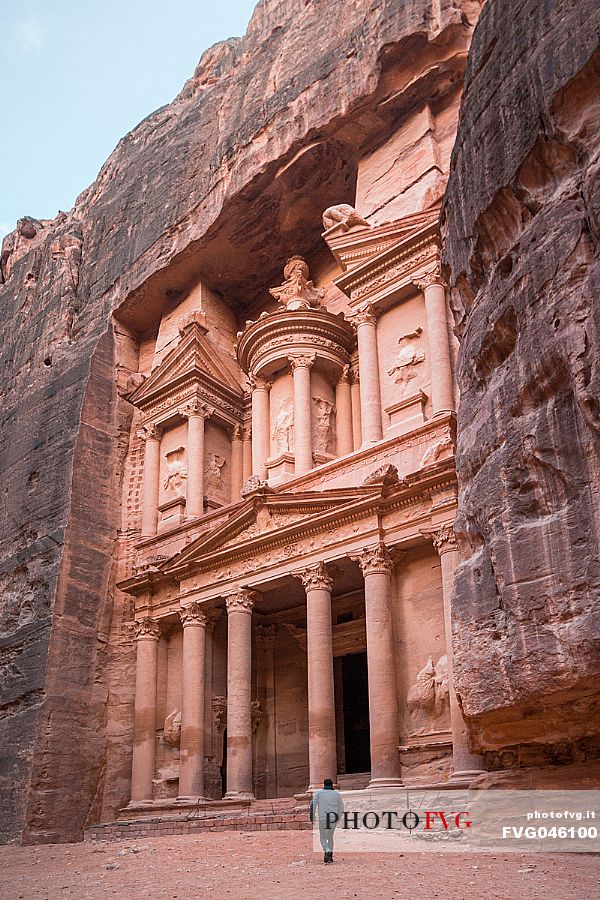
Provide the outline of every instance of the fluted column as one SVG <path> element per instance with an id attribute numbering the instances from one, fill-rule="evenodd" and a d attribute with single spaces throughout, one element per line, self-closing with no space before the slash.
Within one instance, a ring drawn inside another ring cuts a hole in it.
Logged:
<path id="1" fill-rule="evenodd" d="M 308 706 L 309 728 L 309 791 L 322 787 L 324 778 L 337 779 L 337 770 L 334 681 L 331 606 L 331 592 L 333 580 L 326 574 L 325 565 L 321 563 L 307 568 L 298 575 L 306 592 L 307 625 Z"/>
<path id="2" fill-rule="evenodd" d="M 357 330 L 358 354 L 359 358 L 360 390 L 362 433 L 362 444 L 366 446 L 382 439 L 383 435 L 378 353 L 377 348 L 376 321 L 377 313 L 371 304 L 367 304 L 363 309 L 358 311 L 352 318 Z"/>
<path id="3" fill-rule="evenodd" d="M 227 697 L 227 791 L 224 799 L 254 799 L 252 777 L 252 727 L 251 704 L 251 633 L 252 611 L 257 594 L 249 590 L 241 589 L 226 598 L 226 606 L 228 618 Z"/>
<path id="4" fill-rule="evenodd" d="M 251 376 L 250 380 L 252 395 L 252 474 L 263 480 L 267 479 L 267 472 L 266 463 L 269 456 L 270 446 L 270 417 L 269 394 L 271 383 L 265 379 Z"/>
<path id="5" fill-rule="evenodd" d="M 354 448 L 352 414 L 352 409 L 351 390 L 349 372 L 350 368 L 348 364 L 343 368 L 339 379 L 336 386 L 336 424 L 337 452 L 338 456 L 342 456 L 351 453 Z"/>
<path id="6" fill-rule="evenodd" d="M 436 272 L 423 275 L 417 286 L 423 293 L 425 302 L 430 369 L 432 410 L 433 416 L 453 412 L 455 408 L 448 328 L 446 298 L 444 284 L 440 274 Z"/>
<path id="7" fill-rule="evenodd" d="M 179 611 L 183 628 L 182 673 L 182 696 L 180 756 L 179 796 L 199 798 L 204 797 L 204 737 L 205 693 L 204 689 L 205 669 L 205 642 L 207 619 L 200 603 L 194 601 Z"/>
<path id="8" fill-rule="evenodd" d="M 187 419 L 187 445 L 186 449 L 187 463 L 186 513 L 187 518 L 198 517 L 204 515 L 205 473 L 205 420 L 214 413 L 214 409 L 197 400 L 193 400 L 183 408 L 179 410 L 180 415 Z"/>
<path id="9" fill-rule="evenodd" d="M 353 450 L 358 450 L 362 444 L 362 428 L 361 415 L 360 384 L 358 369 L 352 369 L 351 374 L 351 391 L 352 413 L 353 445 Z"/>
<path id="10" fill-rule="evenodd" d="M 252 431 L 250 426 L 246 426 L 243 430 L 243 474 L 242 485 L 252 476 Z"/>
<path id="11" fill-rule="evenodd" d="M 385 546 L 381 543 L 373 548 L 365 549 L 358 558 L 364 577 L 370 729 L 371 770 L 370 787 L 384 787 L 402 784 L 399 751 L 399 721 L 391 605 L 391 582 L 392 560 Z"/>
<path id="12" fill-rule="evenodd" d="M 469 739 L 468 729 L 456 693 L 453 674 L 453 654 L 451 604 L 455 570 L 459 561 L 459 554 L 456 537 L 452 525 L 445 525 L 428 535 L 440 557 L 446 645 L 448 668 L 450 714 L 453 749 L 453 771 L 450 780 L 464 782 L 472 779 L 484 771 L 482 756 L 470 752 Z"/>
<path id="13" fill-rule="evenodd" d="M 233 430 L 231 444 L 231 502 L 237 502 L 240 498 L 240 494 L 244 480 L 243 475 L 243 430 L 240 425 L 236 425 Z"/>
<path id="14" fill-rule="evenodd" d="M 145 443 L 142 492 L 142 509 L 141 538 L 156 535 L 158 524 L 158 510 L 160 463 L 160 448 L 162 429 L 155 424 L 147 424 L 138 431 L 138 435 Z"/>
<path id="15" fill-rule="evenodd" d="M 157 692 L 158 649 L 160 629 L 157 621 L 148 617 L 135 622 L 136 644 L 136 673 L 134 715 L 134 740 L 132 761 L 131 802 L 150 801 L 153 797 L 153 779 L 155 775 L 156 752 Z"/>
<path id="16" fill-rule="evenodd" d="M 314 363 L 315 353 L 303 356 L 290 357 L 289 360 L 293 375 L 294 403 L 294 440 L 295 462 L 295 474 L 300 475 L 312 469 L 313 465 L 312 440 L 312 412 L 311 389 L 311 376 L 310 371 Z"/>

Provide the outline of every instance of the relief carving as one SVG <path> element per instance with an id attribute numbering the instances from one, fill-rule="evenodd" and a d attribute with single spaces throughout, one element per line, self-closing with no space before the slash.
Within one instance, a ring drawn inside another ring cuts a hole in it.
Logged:
<path id="1" fill-rule="evenodd" d="M 313 434 L 313 450 L 317 452 L 322 452 L 326 453 L 330 452 L 333 438 L 333 432 L 331 420 L 333 411 L 333 404 L 322 398 L 316 397 L 312 397 L 313 406 L 312 408 L 313 414 L 312 418 Z"/>
<path id="2" fill-rule="evenodd" d="M 163 729 L 162 739 L 164 743 L 173 748 L 180 747 L 181 725 L 181 710 L 175 708 L 165 719 Z"/>
<path id="3" fill-rule="evenodd" d="M 293 435 L 294 437 L 294 410 L 292 401 L 287 400 L 282 402 L 272 427 L 273 454 L 276 455 L 287 452 L 293 452 L 294 448 Z"/>
<path id="4" fill-rule="evenodd" d="M 225 458 L 209 451 L 206 457 L 205 468 L 205 476 L 206 492 L 208 496 L 222 496 L 225 492 L 226 488 L 222 472 L 223 467 L 225 464 Z"/>
<path id="5" fill-rule="evenodd" d="M 446 436 L 434 444 L 427 448 L 421 460 L 420 469 L 440 460 L 446 459 L 453 455 L 454 451 L 454 446 L 450 436 Z"/>
<path id="6" fill-rule="evenodd" d="M 323 289 L 316 289 L 310 278 L 309 268 L 305 260 L 299 256 L 292 256 L 287 262 L 284 269 L 284 284 L 269 290 L 270 294 L 288 310 L 298 310 L 314 308 L 319 308 L 325 293 Z"/>
<path id="7" fill-rule="evenodd" d="M 324 229 L 327 230 L 338 224 L 344 226 L 343 230 L 348 230 L 353 227 L 357 226 L 370 227 L 369 223 L 357 212 L 355 208 L 348 204 L 337 204 L 326 209 L 323 214 L 322 219 Z"/>
<path id="8" fill-rule="evenodd" d="M 398 339 L 398 343 L 402 345 L 397 355 L 393 366 L 386 372 L 390 376 L 394 376 L 395 383 L 404 386 L 417 375 L 415 367 L 423 362 L 425 358 L 425 354 L 419 344 L 423 330 L 419 325 L 415 330 L 403 335 Z"/>
<path id="9" fill-rule="evenodd" d="M 442 655 L 435 666 L 431 655 L 425 665 L 418 673 L 414 684 L 409 690 L 406 703 L 413 734 L 422 734 L 435 730 L 436 722 L 449 708 L 449 690 L 447 656 Z"/>
<path id="10" fill-rule="evenodd" d="M 187 478 L 187 472 L 184 461 L 185 451 L 183 446 L 171 451 L 166 454 L 166 475 L 163 484 L 165 492 L 171 497 L 184 497 Z"/>

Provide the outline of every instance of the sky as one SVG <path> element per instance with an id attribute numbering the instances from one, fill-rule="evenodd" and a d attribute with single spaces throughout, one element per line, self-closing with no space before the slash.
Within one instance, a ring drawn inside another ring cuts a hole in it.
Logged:
<path id="1" fill-rule="evenodd" d="M 204 50 L 218 41 L 244 33 L 257 0 L 54 0 L 0 0 L 0 239 L 14 227 L 19 217 L 53 218 L 59 210 L 69 210 L 80 192 L 93 182 L 99 170 L 122 136 L 157 108 L 173 100 L 194 70 Z"/>

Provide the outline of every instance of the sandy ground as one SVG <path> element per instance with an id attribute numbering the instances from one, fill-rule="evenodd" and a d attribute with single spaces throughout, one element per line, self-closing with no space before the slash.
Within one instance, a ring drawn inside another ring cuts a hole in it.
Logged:
<path id="1" fill-rule="evenodd" d="M 312 853 L 311 832 L 282 832 L 210 833 L 201 837 L 186 835 L 122 842 L 0 848 L 0 897 L 4 900 L 39 898 L 154 898 L 231 897 L 237 900 L 280 898 L 289 899 L 329 896 L 341 898 L 408 898 L 516 900 L 550 896 L 556 899 L 598 900 L 600 896 L 600 857 L 576 854 L 536 855 L 507 854 L 470 856 L 421 854 L 367 854 L 351 855 L 337 854 L 333 865 L 323 866 L 322 856 Z"/>

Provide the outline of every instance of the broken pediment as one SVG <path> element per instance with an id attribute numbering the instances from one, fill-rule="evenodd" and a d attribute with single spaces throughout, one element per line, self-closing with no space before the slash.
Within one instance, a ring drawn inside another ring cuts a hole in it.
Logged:
<path id="1" fill-rule="evenodd" d="M 142 383 L 129 393 L 127 399 L 136 406 L 151 416 L 166 395 L 177 395 L 182 388 L 191 387 L 206 387 L 208 391 L 221 396 L 236 407 L 240 405 L 243 397 L 243 389 L 235 374 L 233 360 L 230 367 L 224 359 L 222 351 L 212 345 L 206 333 L 206 329 L 199 321 L 192 319 L 187 320 L 181 330 L 181 337 L 178 343 Z"/>

